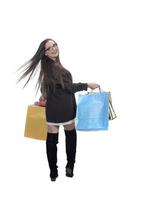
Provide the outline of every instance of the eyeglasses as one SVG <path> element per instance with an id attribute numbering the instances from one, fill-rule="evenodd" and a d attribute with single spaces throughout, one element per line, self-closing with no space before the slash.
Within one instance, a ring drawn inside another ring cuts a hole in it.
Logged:
<path id="1" fill-rule="evenodd" d="M 48 51 L 54 47 L 57 47 L 57 43 L 55 43 L 50 47 L 48 48 L 44 51 Z"/>

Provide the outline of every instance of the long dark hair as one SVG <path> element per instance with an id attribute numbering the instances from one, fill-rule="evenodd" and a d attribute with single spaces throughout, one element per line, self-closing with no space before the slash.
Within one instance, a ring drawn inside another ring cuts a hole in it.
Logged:
<path id="1" fill-rule="evenodd" d="M 50 90 L 53 92 L 55 92 L 56 84 L 59 84 L 63 89 L 64 87 L 64 80 L 63 78 L 66 73 L 68 70 L 63 67 L 60 61 L 59 56 L 59 54 L 55 61 L 51 59 L 47 56 L 45 54 L 45 44 L 50 40 L 55 41 L 51 39 L 45 39 L 45 40 L 41 42 L 38 49 L 32 58 L 22 65 L 18 70 L 24 68 L 24 72 L 23 73 L 18 80 L 17 83 L 21 81 L 21 80 L 29 75 L 28 79 L 23 87 L 24 89 L 26 85 L 27 85 L 35 71 L 37 70 L 39 65 L 40 67 L 40 72 L 38 80 L 35 87 L 37 89 L 36 94 L 40 88 L 43 95 L 46 96 Z"/>

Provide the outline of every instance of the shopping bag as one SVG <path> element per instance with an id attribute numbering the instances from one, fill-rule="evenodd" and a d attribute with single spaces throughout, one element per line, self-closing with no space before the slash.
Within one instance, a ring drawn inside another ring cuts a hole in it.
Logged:
<path id="1" fill-rule="evenodd" d="M 107 92 L 102 92 L 98 93 L 93 93 L 83 94 L 79 94 L 78 98 L 77 107 L 76 117 L 75 124 L 77 130 L 82 131 L 87 131 L 104 130 L 108 130 L 109 112 L 109 93 Z"/>
<path id="2" fill-rule="evenodd" d="M 46 140 L 47 134 L 47 127 L 45 113 L 45 107 L 33 105 L 29 105 L 27 109 L 27 114 L 26 118 L 25 129 L 24 136 L 27 137 L 35 139 L 44 140 Z"/>
<path id="3" fill-rule="evenodd" d="M 114 109 L 112 102 L 111 92 L 109 92 L 109 120 L 112 120 L 116 118 L 117 116 Z"/>

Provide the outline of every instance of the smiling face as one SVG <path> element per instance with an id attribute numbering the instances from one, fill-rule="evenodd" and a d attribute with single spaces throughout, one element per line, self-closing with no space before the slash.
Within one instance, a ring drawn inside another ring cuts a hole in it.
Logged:
<path id="1" fill-rule="evenodd" d="M 51 40 L 48 40 L 45 45 L 45 55 L 52 59 L 52 60 L 56 60 L 56 58 L 57 58 L 59 54 L 59 50 L 57 44 L 56 45 L 55 41 Z"/>

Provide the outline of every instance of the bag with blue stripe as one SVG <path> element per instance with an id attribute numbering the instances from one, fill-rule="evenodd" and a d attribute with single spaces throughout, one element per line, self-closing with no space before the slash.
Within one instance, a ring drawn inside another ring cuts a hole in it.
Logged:
<path id="1" fill-rule="evenodd" d="M 108 130 L 109 112 L 109 93 L 107 92 L 101 92 L 101 89 L 100 92 L 92 92 L 85 94 L 79 94 L 77 104 L 77 108 L 75 126 L 76 124 L 76 130 L 83 131 L 91 131 L 104 130 Z"/>

